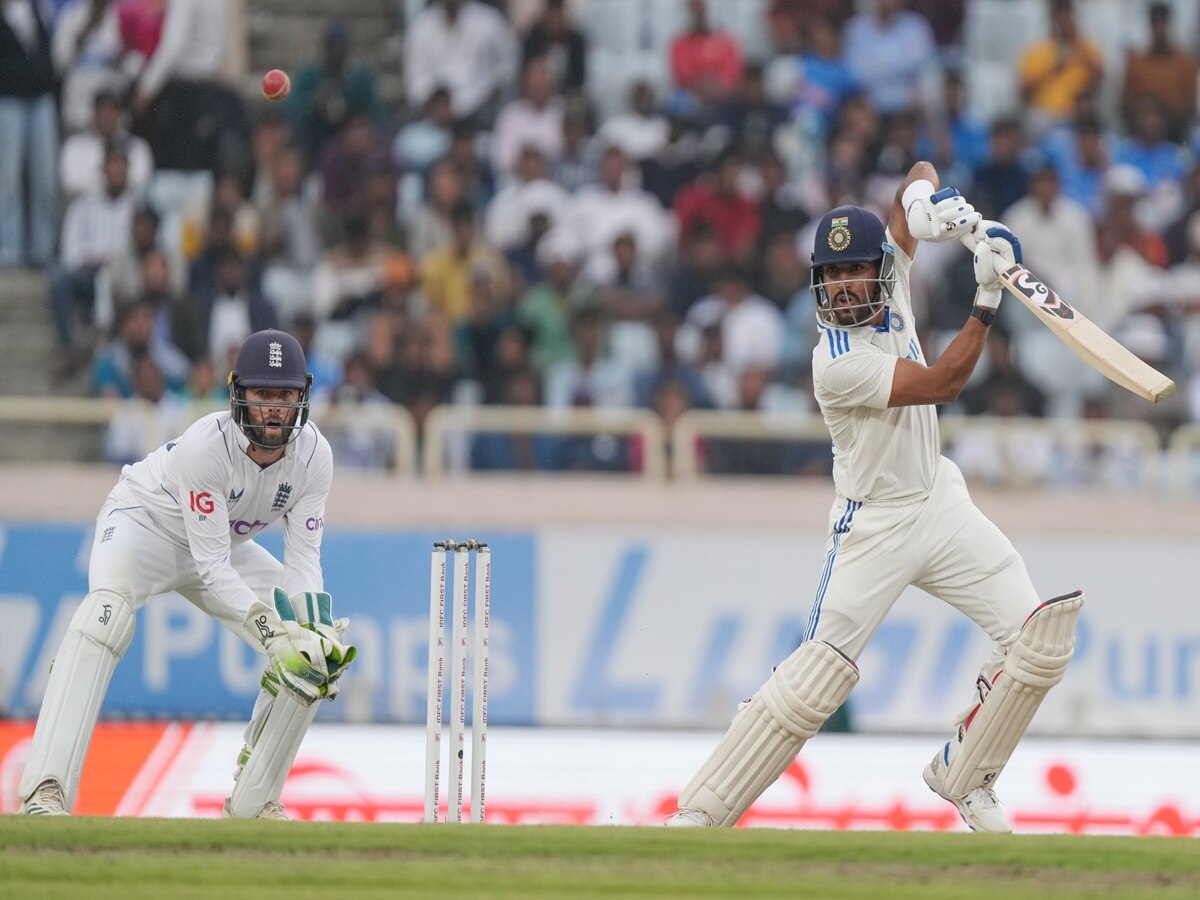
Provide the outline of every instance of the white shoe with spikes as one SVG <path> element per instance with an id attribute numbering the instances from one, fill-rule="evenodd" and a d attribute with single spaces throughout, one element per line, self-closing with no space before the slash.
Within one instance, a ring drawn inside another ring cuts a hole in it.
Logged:
<path id="1" fill-rule="evenodd" d="M 20 805 L 19 814 L 45 816 L 67 816 L 69 812 L 66 807 L 65 795 L 62 787 L 57 780 L 47 779 L 39 784 L 31 796 Z"/>
<path id="2" fill-rule="evenodd" d="M 715 822 L 709 814 L 701 810 L 688 808 L 689 809 L 681 809 L 667 819 L 664 824 L 668 827 L 715 827 Z"/>
<path id="3" fill-rule="evenodd" d="M 282 804 L 275 801 L 268 801 L 253 819 L 293 821 L 286 813 Z M 230 803 L 227 798 L 223 806 L 222 815 L 223 818 L 235 818 L 230 808 Z"/>
<path id="4" fill-rule="evenodd" d="M 1012 833 L 1012 826 L 1000 802 L 991 787 L 976 787 L 960 798 L 949 796 L 944 786 L 950 746 L 948 741 L 945 746 L 937 752 L 932 760 L 924 769 L 923 778 L 931 790 L 955 806 L 963 820 L 973 831 L 988 833 Z"/>

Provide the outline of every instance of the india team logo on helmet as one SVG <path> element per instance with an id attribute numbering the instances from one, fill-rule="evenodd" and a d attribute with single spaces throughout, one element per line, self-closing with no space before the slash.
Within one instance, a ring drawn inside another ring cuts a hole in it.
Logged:
<path id="1" fill-rule="evenodd" d="M 845 216 L 839 216 L 831 219 L 827 240 L 828 245 L 833 251 L 842 252 L 849 248 L 852 242 L 852 235 L 849 229 L 849 218 Z"/>

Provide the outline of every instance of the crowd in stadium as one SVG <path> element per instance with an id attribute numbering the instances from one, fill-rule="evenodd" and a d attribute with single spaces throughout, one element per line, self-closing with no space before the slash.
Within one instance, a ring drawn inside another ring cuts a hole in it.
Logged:
<path id="1" fill-rule="evenodd" d="M 1084 418 L 1150 418 L 1162 434 L 1200 415 L 1200 172 L 1196 162 L 1196 45 L 1180 38 L 1170 3 L 1142 4 L 1149 41 L 1131 45 L 1117 72 L 1079 28 L 1077 2 L 1047 0 L 1049 32 L 1031 35 L 1017 63 L 1021 104 L 987 120 L 974 109 L 963 46 L 964 0 L 772 0 L 762 5 L 771 53 L 748 53 L 737 33 L 717 25 L 716 0 L 687 0 L 683 29 L 666 44 L 668 79 L 629 77 L 622 97 L 597 96 L 581 3 L 430 0 L 403 24 L 403 103 L 386 102 L 376 60 L 362 55 L 345 21 L 328 19 L 285 101 L 252 100 L 220 74 L 234 24 L 224 0 L 0 0 L 0 265 L 44 267 L 60 350 L 53 363 L 62 384 L 87 382 L 94 394 L 151 399 L 222 397 L 231 353 L 251 331 L 280 325 L 298 335 L 308 353 L 316 403 L 403 404 L 419 423 L 435 404 L 460 403 L 651 408 L 669 422 L 688 408 L 813 410 L 808 361 L 817 328 L 807 266 L 816 218 L 836 204 L 868 205 L 886 219 L 896 187 L 915 160 L 927 159 L 987 217 L 1002 219 L 1023 241 L 1026 265 L 1099 324 L 1182 386 L 1176 397 L 1152 408 L 1081 371 L 1066 349 L 1015 302 L 1003 306 L 986 361 L 951 412 Z M 957 245 L 928 245 L 913 272 L 925 354 L 934 358 L 967 318 L 974 292 L 970 255 Z M 478 467 L 537 465 L 481 442 Z M 559 453 L 555 467 L 605 468 L 592 444 L 581 454 Z"/>

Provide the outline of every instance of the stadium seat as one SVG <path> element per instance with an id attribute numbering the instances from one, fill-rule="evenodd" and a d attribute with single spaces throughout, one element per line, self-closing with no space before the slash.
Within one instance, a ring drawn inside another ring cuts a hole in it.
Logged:
<path id="1" fill-rule="evenodd" d="M 1020 102 L 1018 79 L 1011 64 L 989 61 L 975 61 L 965 72 L 971 107 L 987 121 L 992 121 L 1001 116 L 1013 114 L 1018 110 Z"/>
<path id="2" fill-rule="evenodd" d="M 605 50 L 615 54 L 628 54 L 651 48 L 641 46 L 650 41 L 646 28 L 647 6 L 646 0 L 603 0 L 589 5 L 585 20 L 581 25 L 587 37 L 590 50 Z"/>
<path id="3" fill-rule="evenodd" d="M 744 59 L 761 61 L 766 59 L 774 52 L 767 21 L 768 0 L 725 0 L 725 2 L 710 3 L 710 13 L 714 24 L 737 35 L 742 45 Z"/>
<path id="4" fill-rule="evenodd" d="M 1049 21 L 1044 0 L 978 0 L 967 5 L 963 31 L 964 57 L 973 65 L 981 63 L 1002 63 L 1011 68 L 1025 47 L 1032 41 L 1048 34 Z"/>

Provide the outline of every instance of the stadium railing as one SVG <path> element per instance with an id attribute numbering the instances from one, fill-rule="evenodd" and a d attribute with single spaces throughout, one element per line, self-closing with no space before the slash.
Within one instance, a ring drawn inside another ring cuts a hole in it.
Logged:
<path id="1" fill-rule="evenodd" d="M 105 429 L 119 417 L 137 424 L 150 445 L 143 448 L 143 453 L 148 452 L 206 414 L 228 408 L 227 404 L 207 401 L 199 401 L 168 408 L 161 407 L 143 400 L 119 400 L 111 398 L 38 397 L 0 397 L 0 435 L 11 426 L 55 426 L 63 428 Z M 312 417 L 330 435 L 349 429 L 366 429 L 384 437 L 390 453 L 389 471 L 395 475 L 413 477 L 417 472 L 418 449 L 417 427 L 411 414 L 403 407 L 379 404 L 345 405 L 314 404 Z"/>
<path id="2" fill-rule="evenodd" d="M 679 480 L 692 480 L 707 474 L 705 459 L 706 442 L 715 440 L 765 441 L 811 443 L 826 446 L 830 443 L 830 435 L 821 416 L 802 413 L 778 413 L 754 411 L 689 410 L 678 418 L 671 430 L 673 474 Z"/>
<path id="3" fill-rule="evenodd" d="M 553 408 L 549 407 L 441 405 L 433 408 L 424 421 L 423 473 L 428 477 L 434 478 L 468 467 L 469 452 L 468 439 L 471 434 L 489 433 L 556 436 L 561 437 L 610 435 L 637 440 L 638 444 L 631 457 L 640 457 L 640 463 L 631 470 L 649 480 L 664 480 L 668 475 L 665 451 L 665 431 L 660 417 L 644 409 L 602 409 L 586 407 Z"/>
<path id="4" fill-rule="evenodd" d="M 715 440 L 782 442 L 827 447 L 830 437 L 821 418 L 814 414 L 699 410 L 686 411 L 669 430 L 658 416 L 645 409 L 618 409 L 448 405 L 434 406 L 420 426 L 408 410 L 396 405 L 314 405 L 313 418 L 332 437 L 354 428 L 385 436 L 390 452 L 389 473 L 397 476 L 438 478 L 470 469 L 471 437 L 478 434 L 541 435 L 560 437 L 610 436 L 628 443 L 629 473 L 646 479 L 691 481 L 708 476 L 704 452 Z M 1183 425 L 1172 434 L 1164 453 L 1156 430 L 1138 421 L 965 417 L 947 415 L 940 418 L 943 446 L 952 458 L 970 442 L 1036 460 L 1039 452 L 1054 464 L 1014 482 L 1022 485 L 1113 486 L 1117 471 L 1121 487 L 1189 493 L 1200 486 L 1200 425 Z M 14 426 L 104 429 L 119 416 L 140 421 L 147 436 L 163 432 L 163 409 L 142 401 L 120 401 L 104 398 L 0 397 L 0 434 Z M 169 424 L 179 430 L 206 413 L 226 407 L 220 403 L 202 402 L 176 408 Z M 1109 481 L 1089 482 L 1087 472 L 1097 472 L 1106 464 Z"/>

